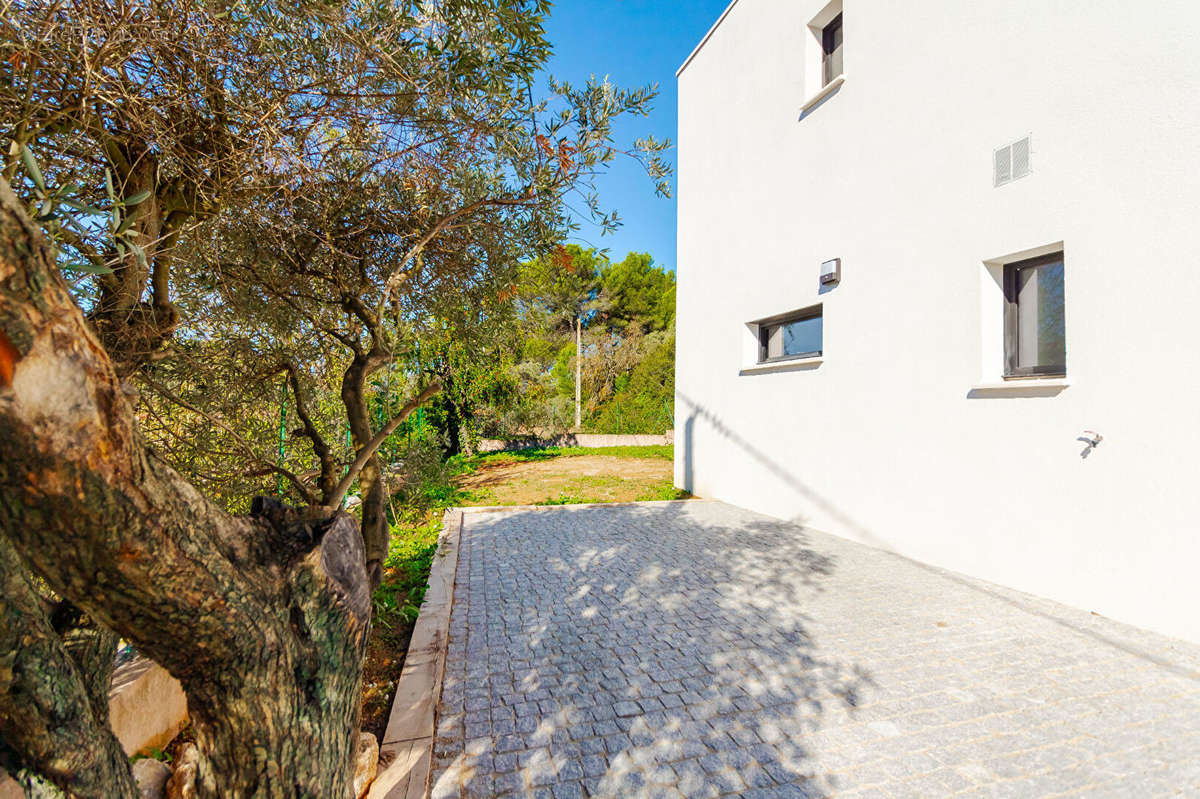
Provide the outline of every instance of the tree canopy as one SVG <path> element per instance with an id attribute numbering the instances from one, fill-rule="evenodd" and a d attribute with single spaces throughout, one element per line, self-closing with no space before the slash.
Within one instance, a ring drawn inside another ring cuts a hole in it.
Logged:
<path id="1" fill-rule="evenodd" d="M 570 244 L 523 265 L 514 305 L 513 358 L 509 373 L 518 387 L 504 402 L 478 409 L 478 430 L 501 438 L 562 432 L 572 427 L 576 349 L 573 324 L 578 318 L 582 325 L 584 428 L 599 432 L 660 432 L 670 427 L 673 418 L 675 273 L 662 269 L 647 253 L 630 253 L 616 263 L 597 250 Z"/>
<path id="2" fill-rule="evenodd" d="M 622 261 L 606 264 L 600 278 L 607 301 L 607 320 L 610 326 L 620 323 L 637 323 L 645 333 L 670 329 L 673 325 L 675 313 L 675 283 L 674 274 L 663 270 L 655 265 L 652 257 L 646 253 L 629 253 Z"/>

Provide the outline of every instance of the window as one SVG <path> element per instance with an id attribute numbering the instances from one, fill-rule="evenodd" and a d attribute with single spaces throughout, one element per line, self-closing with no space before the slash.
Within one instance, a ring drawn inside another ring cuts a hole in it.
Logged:
<path id="1" fill-rule="evenodd" d="M 824 26 L 821 32 L 822 52 L 822 86 L 826 86 L 843 72 L 843 43 L 842 14 L 838 13 L 834 19 Z"/>
<path id="2" fill-rule="evenodd" d="M 1065 335 L 1064 254 L 1059 252 L 1049 255 L 1004 265 L 1005 331 L 1005 377 L 1066 374 Z"/>
<path id="3" fill-rule="evenodd" d="M 816 357 L 822 355 L 822 306 L 816 306 L 811 308 L 786 315 L 764 320 L 758 323 L 759 350 L 758 357 L 759 363 L 808 357 Z"/>
<path id="4" fill-rule="evenodd" d="M 801 118 L 806 116 L 839 89 L 845 80 L 843 60 L 843 0 L 828 0 L 828 3 L 807 23 L 807 35 L 803 37 L 803 85 L 807 96 L 801 104 Z"/>

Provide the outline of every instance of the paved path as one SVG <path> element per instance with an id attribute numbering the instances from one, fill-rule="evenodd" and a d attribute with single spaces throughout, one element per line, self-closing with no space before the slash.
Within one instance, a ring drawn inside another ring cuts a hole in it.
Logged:
<path id="1" fill-rule="evenodd" d="M 809 797 L 1075 796 L 1102 797 L 1200 796 L 1200 648 L 715 502 L 466 514 L 460 553 L 445 680 L 434 752 L 433 796 L 682 796 Z"/>

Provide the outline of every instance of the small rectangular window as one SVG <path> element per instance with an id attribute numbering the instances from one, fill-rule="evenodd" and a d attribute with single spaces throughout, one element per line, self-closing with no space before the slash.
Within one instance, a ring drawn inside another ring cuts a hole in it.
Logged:
<path id="1" fill-rule="evenodd" d="M 759 342 L 759 364 L 779 360 L 821 356 L 823 351 L 822 330 L 822 306 L 815 307 L 762 321 L 758 324 Z"/>
<path id="2" fill-rule="evenodd" d="M 1058 253 L 1005 265 L 1004 271 L 1005 319 L 1005 377 L 1017 377 L 1066 374 L 1065 331 L 1064 254 Z"/>
<path id="3" fill-rule="evenodd" d="M 843 37 L 842 14 L 838 13 L 836 17 L 821 30 L 822 51 L 823 86 L 827 85 L 843 73 Z"/>

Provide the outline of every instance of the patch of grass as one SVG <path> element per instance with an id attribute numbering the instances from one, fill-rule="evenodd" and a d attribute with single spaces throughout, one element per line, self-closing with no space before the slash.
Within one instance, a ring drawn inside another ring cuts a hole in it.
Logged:
<path id="1" fill-rule="evenodd" d="M 640 495 L 633 501 L 664 501 L 689 499 L 693 497 L 688 491 L 668 485 L 658 487 Z"/>
<path id="2" fill-rule="evenodd" d="M 554 458 L 591 455 L 636 458 L 652 458 L 673 461 L 673 445 L 648 445 L 646 446 L 620 446 L 589 448 L 573 447 L 545 448 L 486 453 L 472 456 L 458 456 L 450 461 L 463 473 L 473 471 L 476 466 L 486 464 L 500 464 L 550 460 Z"/>
<path id="3" fill-rule="evenodd" d="M 515 501 L 511 498 L 500 498 L 495 490 L 486 487 L 478 491 L 468 493 L 473 494 L 467 504 L 474 503 L 492 505 L 528 504 L 545 505 L 604 503 L 615 502 L 614 495 L 629 482 L 619 476 L 610 475 L 570 475 L 565 481 L 559 477 L 553 477 L 548 481 L 526 477 L 512 478 L 508 485 L 532 486 L 535 493 L 549 492 L 554 490 L 554 483 L 558 483 L 558 497 L 547 496 L 543 499 L 530 499 Z"/>
<path id="4" fill-rule="evenodd" d="M 590 504 L 604 501 L 593 498 L 566 494 L 564 493 L 555 498 L 552 498 L 533 503 L 540 506 L 552 506 L 574 504 Z"/>
<path id="5" fill-rule="evenodd" d="M 613 502 L 610 498 L 572 494 L 563 492 L 556 497 L 536 502 L 535 505 L 550 506 L 577 504 L 596 504 Z M 660 501 L 689 499 L 692 495 L 687 491 L 668 486 L 664 486 L 648 490 L 632 501 L 638 502 L 645 501 Z"/>
<path id="6" fill-rule="evenodd" d="M 643 446 L 621 446 L 590 448 L 571 447 L 571 455 L 603 455 L 620 457 L 651 458 L 672 461 L 674 456 L 674 450 L 673 445 L 647 445 Z"/>
<path id="7" fill-rule="evenodd" d="M 614 475 L 578 475 L 574 479 L 577 484 L 581 487 L 596 488 L 609 488 L 621 485 L 624 481 L 622 477 Z"/>
<path id="8" fill-rule="evenodd" d="M 442 528 L 442 514 L 445 506 L 406 510 L 390 527 L 389 550 L 384 563 L 382 581 L 373 594 L 374 614 L 363 679 L 363 730 L 374 733 L 378 739 L 382 740 L 392 696 L 403 664 L 409 642 L 427 586 L 430 568 L 436 552 L 438 537 Z"/>
<path id="9" fill-rule="evenodd" d="M 442 524 L 440 508 L 413 515 L 392 525 L 390 530 L 389 551 L 384 563 L 384 577 L 374 594 L 375 612 L 375 624 L 387 628 L 414 624 L 425 589 Z"/>
<path id="10" fill-rule="evenodd" d="M 166 763 L 170 763 L 172 759 L 170 755 L 162 749 L 152 746 L 144 749 L 130 756 L 130 761 L 135 762 L 142 759 L 154 759 Z"/>

